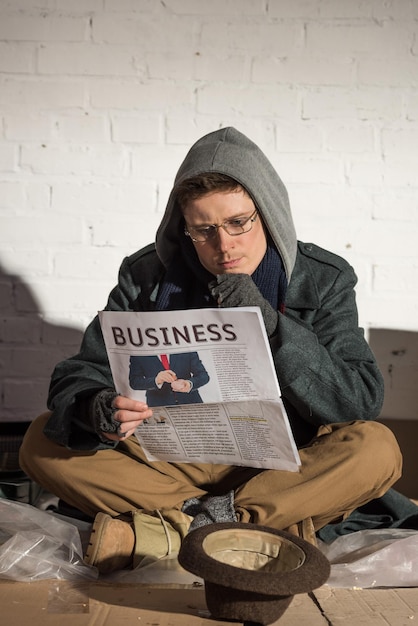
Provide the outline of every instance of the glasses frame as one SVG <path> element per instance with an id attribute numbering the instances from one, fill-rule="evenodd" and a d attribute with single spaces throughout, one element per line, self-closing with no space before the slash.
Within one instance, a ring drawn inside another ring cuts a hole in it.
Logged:
<path id="1" fill-rule="evenodd" d="M 254 223 L 256 221 L 258 214 L 258 209 L 256 208 L 252 214 L 241 224 L 242 227 L 249 223 L 251 224 L 247 231 L 246 229 L 239 233 L 230 233 L 227 228 L 227 223 L 233 221 L 234 218 L 226 220 L 219 224 L 212 224 L 208 225 L 208 228 L 214 228 L 210 232 L 211 234 L 205 238 L 201 239 L 192 236 L 191 232 L 188 229 L 187 225 L 185 225 L 184 230 L 185 235 L 189 237 L 194 242 L 202 243 L 213 240 L 218 233 L 219 228 L 224 228 L 223 229 L 229 236 L 234 237 L 239 236 L 246 233 L 251 231 Z M 189 227 L 191 231 L 195 227 Z"/>

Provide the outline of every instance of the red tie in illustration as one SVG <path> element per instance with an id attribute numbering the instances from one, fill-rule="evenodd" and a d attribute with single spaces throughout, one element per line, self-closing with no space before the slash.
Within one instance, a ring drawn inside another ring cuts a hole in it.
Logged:
<path id="1" fill-rule="evenodd" d="M 170 369 L 170 367 L 168 357 L 166 354 L 162 354 L 161 356 L 160 354 L 160 358 L 164 368 L 166 370 Z"/>

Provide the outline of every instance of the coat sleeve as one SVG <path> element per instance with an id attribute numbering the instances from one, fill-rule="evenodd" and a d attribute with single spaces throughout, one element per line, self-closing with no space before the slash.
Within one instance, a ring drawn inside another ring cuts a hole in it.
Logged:
<path id="1" fill-rule="evenodd" d="M 206 385 L 209 381 L 209 376 L 207 371 L 199 357 L 198 352 L 193 352 L 189 354 L 190 362 L 189 373 L 184 377 L 192 381 L 194 390 Z"/>
<path id="2" fill-rule="evenodd" d="M 57 364 L 52 374 L 47 404 L 52 413 L 44 431 L 46 436 L 58 443 L 74 449 L 95 449 L 115 446 L 113 442 L 106 443 L 98 437 L 87 411 L 88 401 L 94 393 L 105 388 L 114 388 L 113 380 L 98 316 L 96 316 L 85 331 L 80 350 L 78 354 Z M 133 257 L 128 257 L 122 262 L 119 272 L 118 283 L 109 296 L 105 310 L 120 311 L 138 310 L 138 298 L 141 290 L 133 276 Z"/>
<path id="3" fill-rule="evenodd" d="M 358 279 L 350 265 L 335 255 L 323 256 L 322 251 L 311 246 L 312 254 L 301 259 L 302 269 L 296 279 L 296 289 L 289 289 L 290 305 L 285 314 L 280 314 L 276 343 L 273 347 L 274 360 L 284 400 L 294 421 L 304 422 L 316 427 L 325 423 L 375 419 L 379 414 L 383 401 L 383 378 L 358 322 L 358 315 L 354 288 Z"/>

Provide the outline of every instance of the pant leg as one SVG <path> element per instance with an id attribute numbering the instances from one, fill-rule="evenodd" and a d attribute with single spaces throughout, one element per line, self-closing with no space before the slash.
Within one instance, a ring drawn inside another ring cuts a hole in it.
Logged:
<path id="1" fill-rule="evenodd" d="M 371 500 L 384 494 L 400 476 L 402 461 L 400 450 L 393 434 L 388 428 L 377 422 L 356 421 L 351 423 L 333 424 L 320 427 L 317 436 L 310 445 L 300 450 L 301 467 L 299 472 L 267 470 L 259 474 L 237 489 L 235 493 L 236 508 L 240 521 L 262 524 L 282 530 L 311 516 L 316 530 L 331 522 L 344 518 L 353 510 Z"/>
<path id="2" fill-rule="evenodd" d="M 316 529 L 348 514 L 355 508 L 384 493 L 400 476 L 401 458 L 399 448 L 393 435 L 384 425 L 374 422 L 356 422 L 349 424 L 337 424 L 321 427 L 317 437 L 310 445 L 300 451 L 302 465 L 299 472 L 242 468 L 208 464 L 176 464 L 161 462 L 148 462 L 136 438 L 131 437 L 114 449 L 85 452 L 70 450 L 51 441 L 42 432 L 49 415 L 45 413 L 32 423 L 21 446 L 20 460 L 21 468 L 41 486 L 92 517 L 100 510 L 114 516 L 131 510 L 180 509 L 186 499 L 206 495 L 209 484 L 220 494 L 235 489 L 236 511 L 241 521 L 263 524 L 282 529 L 309 517 L 313 518 Z"/>
<path id="3" fill-rule="evenodd" d="M 185 500 L 206 494 L 205 484 L 210 482 L 210 464 L 175 464 L 163 462 L 148 462 L 135 436 L 130 437 L 115 448 L 95 451 L 80 451 L 70 450 L 49 440 L 42 431 L 50 414 L 45 413 L 33 421 L 26 434 L 20 450 L 20 466 L 37 484 L 93 518 L 99 510 L 114 516 L 133 510 L 180 509 Z"/>

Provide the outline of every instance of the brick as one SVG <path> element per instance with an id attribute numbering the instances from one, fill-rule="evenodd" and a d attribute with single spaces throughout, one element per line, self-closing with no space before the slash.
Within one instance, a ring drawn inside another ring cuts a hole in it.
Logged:
<path id="1" fill-rule="evenodd" d="M 24 185 L 25 195 L 25 205 L 27 209 L 43 211 L 49 209 L 50 205 L 51 189 L 50 184 L 39 182 L 29 182 Z"/>
<path id="2" fill-rule="evenodd" d="M 335 20 L 343 18 L 370 18 L 373 16 L 376 5 L 383 4 L 377 0 L 370 0 L 365 3 L 360 0 L 351 0 L 349 3 L 344 0 L 321 0 L 319 12 L 321 18 L 326 18 L 331 20 Z M 389 3 L 385 3 L 386 7 Z"/>
<path id="3" fill-rule="evenodd" d="M 123 147 L 113 145 L 96 147 L 89 145 L 84 146 L 74 145 L 55 145 L 23 146 L 21 153 L 21 164 L 23 168 L 36 174 L 76 175 L 123 176 L 128 172 L 128 156 Z"/>
<path id="4" fill-rule="evenodd" d="M 150 13 L 155 12 L 157 6 L 154 0 L 141 0 L 139 3 L 138 0 L 104 0 L 104 8 L 106 12 L 110 12 L 133 13 L 137 12 L 144 13 Z M 66 2 L 66 0 L 59 0 L 62 2 Z M 84 0 L 78 0 L 82 2 Z M 157 9 L 160 9 L 159 5 Z"/>
<path id="5" fill-rule="evenodd" d="M 86 112 L 82 115 L 76 114 L 72 115 L 58 116 L 54 118 L 55 134 L 54 141 L 84 144 L 91 143 L 110 142 L 110 126 L 108 118 L 103 115 L 92 115 Z"/>
<path id="6" fill-rule="evenodd" d="M 171 80 L 191 80 L 194 73 L 193 69 L 194 65 L 194 57 L 187 51 L 180 53 L 173 52 L 169 50 L 161 53 L 157 52 L 148 53 L 146 58 L 147 74 L 151 79 L 165 79 L 169 75 Z"/>
<path id="7" fill-rule="evenodd" d="M 373 265 L 373 288 L 378 293 L 396 292 L 407 293 L 410 291 L 412 285 L 418 285 L 418 262 L 413 264 L 409 262 L 401 264 L 395 260 L 391 265 L 383 263 Z"/>
<path id="8" fill-rule="evenodd" d="M 391 22 L 377 22 L 371 20 L 365 23 L 352 21 L 348 24 L 334 20 L 312 21 L 307 24 L 306 35 L 306 50 L 308 54 L 330 54 L 334 56 L 367 54 L 375 58 L 387 58 L 407 53 L 413 41 L 413 29 L 404 28 Z"/>
<path id="9" fill-rule="evenodd" d="M 418 91 L 409 91 L 405 94 L 406 106 L 405 104 L 406 114 L 406 119 L 414 121 L 418 120 Z"/>
<path id="10" fill-rule="evenodd" d="M 112 139 L 117 142 L 135 143 L 148 144 L 158 143 L 162 136 L 162 117 L 159 115 L 135 115 L 137 116 L 127 115 L 123 116 L 119 115 L 114 115 L 111 120 L 112 130 Z"/>
<path id="11" fill-rule="evenodd" d="M 146 215 L 146 220 L 138 218 L 125 218 L 122 222 L 116 218 L 104 220 L 96 219 L 92 227 L 92 244 L 95 246 L 116 246 L 123 247 L 128 254 L 146 245 L 155 239 L 155 233 L 156 229 L 159 224 L 161 217 L 155 213 L 151 213 Z"/>
<path id="12" fill-rule="evenodd" d="M 8 346 L 4 343 L 0 343 L 0 385 L 5 375 L 11 369 L 12 355 L 12 347 Z M 1 398 L 1 393 L 0 396 Z"/>
<path id="13" fill-rule="evenodd" d="M 190 109 L 193 97 L 189 86 L 170 84 L 163 81 L 158 81 L 145 85 L 130 81 L 113 80 L 103 80 L 89 83 L 89 93 L 92 106 L 99 109 L 126 109 L 131 113 L 136 110 L 140 110 L 142 114 L 149 111 L 154 114 L 178 111 L 184 113 Z"/>
<path id="14" fill-rule="evenodd" d="M 373 194 L 373 215 L 375 219 L 388 220 L 403 220 L 418 223 L 418 205 L 417 201 L 416 190 L 412 188 L 408 189 L 403 188 L 392 191 L 388 190 L 384 190 L 378 193 Z"/>
<path id="15" fill-rule="evenodd" d="M 375 134 L 374 129 L 371 125 L 365 124 L 359 125 L 350 125 L 331 127 L 325 134 L 325 145 L 328 150 L 344 153 L 362 153 L 373 152 L 376 150 L 375 143 Z"/>
<path id="16" fill-rule="evenodd" d="M 227 85 L 223 87 L 223 97 L 219 98 L 219 86 L 212 83 L 197 90 L 197 109 L 200 114 L 220 115 L 227 117 L 232 113 L 244 116 L 265 117 L 270 116 L 294 119 L 299 113 L 299 105 L 297 93 L 291 87 L 274 85 L 261 85 L 255 90 L 250 87 Z"/>
<path id="17" fill-rule="evenodd" d="M 141 214 L 151 212 L 155 209 L 157 191 L 155 181 L 132 182 L 130 179 L 112 184 L 95 181 L 87 184 L 60 182 L 53 183 L 52 198 L 52 210 L 65 213 L 69 210 L 72 215 L 91 215 L 96 216 L 98 212 L 113 215 L 118 212 L 138 214 L 138 219 Z"/>
<path id="18" fill-rule="evenodd" d="M 411 225 L 407 222 L 402 222 L 394 220 L 387 222 L 372 220 L 374 221 L 364 222 L 361 229 L 357 234 L 355 244 L 357 250 L 363 251 L 372 250 L 374 259 L 381 257 L 383 261 L 389 254 L 397 257 L 398 263 L 403 259 L 410 257 L 410 250 L 413 250 L 416 243 L 416 229 L 411 228 Z"/>
<path id="19" fill-rule="evenodd" d="M 82 226 L 79 220 L 70 216 L 48 216 L 48 228 L 39 228 L 40 216 L 16 216 L 12 218 L 6 217 L 0 219 L 0 241 L 2 245 L 7 244 L 15 239 L 18 232 L 19 244 L 23 247 L 34 243 L 34 233 L 36 233 L 36 246 L 50 245 L 51 241 L 56 245 L 63 243 L 74 243 L 82 241 Z"/>
<path id="20" fill-rule="evenodd" d="M 233 81 L 246 82 L 250 80 L 250 61 L 245 54 L 226 53 L 222 54 L 210 52 L 206 51 L 195 53 L 192 72 L 194 80 L 213 81 L 217 82 L 222 81 L 229 82 L 233 76 Z"/>
<path id="21" fill-rule="evenodd" d="M 416 156 L 411 156 L 407 155 L 403 158 L 387 158 L 384 163 L 383 168 L 383 179 L 386 185 L 403 188 L 409 187 L 417 189 L 417 161 Z"/>
<path id="22" fill-rule="evenodd" d="M 201 52 L 217 50 L 231 50 L 234 54 L 246 52 L 252 56 L 256 55 L 287 56 L 294 54 L 296 50 L 301 48 L 303 39 L 303 27 L 300 23 L 292 24 L 265 23 L 265 21 L 250 23 L 238 20 L 230 23 L 223 21 L 214 29 L 213 23 L 209 22 L 204 23 L 202 27 L 201 44 Z"/>
<path id="23" fill-rule="evenodd" d="M 42 9 L 43 11 L 56 8 L 56 0 L 2 0 L 1 7 L 1 12 L 15 12 L 23 10 L 30 11 L 33 9 L 37 10 Z"/>
<path id="24" fill-rule="evenodd" d="M 94 281 L 100 276 L 112 277 L 116 280 L 119 267 L 122 261 L 122 256 L 116 248 L 108 247 L 104 244 L 100 243 L 98 247 L 80 250 L 73 250 L 62 252 L 56 252 L 54 256 L 54 274 L 61 279 L 64 278 L 89 280 Z M 136 227 L 138 228 L 141 222 L 139 219 Z"/>
<path id="25" fill-rule="evenodd" d="M 71 317 L 81 323 L 84 315 L 91 319 L 97 312 L 105 306 L 110 291 L 114 286 L 117 279 L 113 276 L 107 277 L 97 276 L 94 281 L 82 281 L 75 279 L 70 280 L 53 277 L 32 280 L 31 285 L 49 319 L 54 319 L 54 322 L 62 324 L 64 319 Z M 126 246 L 125 250 L 129 253 Z"/>
<path id="26" fill-rule="evenodd" d="M 158 186 L 157 211 L 156 209 L 157 216 L 156 218 L 158 223 L 155 226 L 155 230 L 157 229 L 160 222 L 162 218 L 162 216 L 165 211 L 167 204 L 172 188 L 172 182 L 168 181 L 164 182 L 160 182 Z M 155 240 L 155 236 L 150 239 Z"/>
<path id="27" fill-rule="evenodd" d="M 24 273 L 25 278 L 11 276 L 10 280 L 17 280 L 23 282 L 33 276 L 41 276 L 50 274 L 50 262 L 49 264 L 50 249 L 44 246 L 43 249 L 36 245 L 34 247 L 30 246 L 21 247 L 19 250 L 18 259 L 17 272 Z M 16 248 L 9 245 L 7 249 L 5 245 L 2 245 L 2 259 L 11 267 L 16 266 L 17 259 Z M 27 284 L 27 289 L 30 290 L 30 288 Z"/>
<path id="28" fill-rule="evenodd" d="M 372 17 L 378 19 L 389 19 L 398 18 L 405 19 L 418 16 L 418 8 L 415 0 L 397 0 L 389 2 L 383 2 L 380 0 L 370 0 L 366 3 L 361 0 L 353 0 L 349 2 L 345 0 L 321 0 L 320 7 L 320 14 L 321 18 L 329 18 L 333 19 L 346 18 L 367 18 Z"/>
<path id="29" fill-rule="evenodd" d="M 416 321 L 418 314 L 418 304 L 414 296 L 403 295 L 402 297 L 398 295 L 396 301 L 393 294 L 376 294 L 367 298 L 363 304 L 363 317 L 367 320 L 367 324 L 371 327 L 389 329 L 398 329 L 416 331 Z M 397 310 L 395 321 L 393 311 L 394 306 Z M 399 305 L 402 301 L 402 306 Z"/>
<path id="30" fill-rule="evenodd" d="M 406 128 L 388 129 L 382 129 L 381 133 L 382 149 L 382 154 L 386 157 L 393 157 L 397 158 L 406 156 L 411 157 L 417 157 L 418 135 L 418 127 Z"/>
<path id="31" fill-rule="evenodd" d="M 251 16 L 262 14 L 266 11 L 263 0 L 211 0 L 211 2 L 204 2 L 193 0 L 165 0 L 164 5 L 171 11 L 178 14 L 195 15 L 210 15 L 227 17 L 230 16 L 234 18 L 240 15 Z"/>
<path id="32" fill-rule="evenodd" d="M 90 75 L 95 76 L 135 76 L 138 72 L 138 68 L 143 62 L 142 58 L 134 47 L 129 48 L 125 46 L 113 47 L 88 43 L 80 44 L 44 44 L 38 54 L 38 70 L 40 74 Z"/>
<path id="33" fill-rule="evenodd" d="M 232 117 L 228 117 L 228 124 L 223 121 L 223 116 L 197 115 L 192 117 L 186 116 L 166 115 L 166 143 L 180 144 L 186 146 L 190 146 L 202 136 L 226 125 L 230 125 L 237 127 L 241 132 L 246 133 L 256 142 L 259 142 L 265 149 L 270 146 L 274 146 L 274 123 L 270 120 L 251 119 L 247 120 L 237 115 L 235 121 Z"/>
<path id="34" fill-rule="evenodd" d="M 285 184 L 297 184 L 301 183 L 306 184 L 331 184 L 342 183 L 344 179 L 344 173 L 342 165 L 338 159 L 324 155 L 308 155 L 297 153 L 287 153 L 281 152 L 280 155 L 272 156 L 272 162 Z"/>
<path id="35" fill-rule="evenodd" d="M 292 0 L 292 2 L 283 2 L 283 0 L 269 0 L 267 8 L 267 12 L 268 16 L 281 19 L 288 18 L 308 18 L 312 19 L 318 17 L 321 5 L 315 0 Z"/>
<path id="36" fill-rule="evenodd" d="M 310 85 L 354 85 L 356 66 L 353 59 L 330 56 L 306 55 L 296 55 L 283 56 L 257 56 L 253 61 L 252 65 L 251 80 L 255 83 L 280 83 Z"/>
<path id="37" fill-rule="evenodd" d="M 36 53 L 36 49 L 34 45 L 21 43 L 17 44 L 6 42 L 0 42 L 0 71 L 6 73 L 30 73 L 34 72 Z"/>
<path id="38" fill-rule="evenodd" d="M 197 24 L 195 19 L 191 17 L 178 17 L 172 14 L 163 14 L 156 17 L 152 15 L 133 13 L 127 15 L 111 13 L 94 16 L 92 26 L 92 38 L 94 43 L 117 44 L 123 46 L 133 46 L 137 54 L 145 55 L 151 52 L 174 51 L 180 52 L 193 49 L 196 45 Z"/>
<path id="39" fill-rule="evenodd" d="M 38 414 L 45 410 L 46 406 L 46 402 L 50 378 L 45 378 L 42 380 L 10 380 L 6 379 L 4 382 L 4 408 L 12 410 L 13 415 L 16 409 L 21 409 L 25 411 L 21 416 L 23 420 L 26 419 L 30 420 Z"/>
<path id="40" fill-rule="evenodd" d="M 0 143 L 0 171 L 7 172 L 12 172 L 16 171 L 17 167 L 18 152 L 16 144 L 11 143 Z"/>
<path id="41" fill-rule="evenodd" d="M 50 346 L 59 346 L 59 351 L 55 349 L 54 358 L 54 362 L 57 362 L 62 359 L 78 353 L 83 335 L 83 331 L 79 328 L 72 327 L 59 324 L 53 324 L 43 321 L 42 326 L 42 342 L 50 351 Z"/>
<path id="42" fill-rule="evenodd" d="M 145 145 L 143 146 L 136 146 L 132 148 L 132 174 L 135 179 L 139 176 L 143 179 L 155 179 L 157 175 L 159 179 L 168 179 L 173 182 L 178 169 L 186 154 L 187 148 L 182 146 L 172 145 L 151 145 L 149 146 Z"/>
<path id="43" fill-rule="evenodd" d="M 0 341 L 7 342 L 9 344 L 21 344 L 28 345 L 38 343 L 40 339 L 41 323 L 41 318 L 26 318 L 22 316 L 18 317 L 19 316 L 7 317 L 1 317 L 0 324 Z"/>
<path id="44" fill-rule="evenodd" d="M 88 17 L 72 17 L 60 16 L 60 17 L 45 13 L 41 15 L 30 15 L 27 11 L 23 18 L 21 15 L 3 13 L 0 22 L 0 40 L 17 41 L 37 41 L 41 42 L 50 41 L 83 41 L 87 35 L 88 29 Z"/>
<path id="45" fill-rule="evenodd" d="M 92 12 L 99 12 L 103 10 L 103 0 L 71 0 L 70 10 L 72 14 L 87 14 L 89 18 Z M 69 7 L 68 0 L 55 0 L 56 8 L 59 10 L 68 11 Z M 144 2 L 141 0 L 141 5 Z"/>
<path id="46" fill-rule="evenodd" d="M 277 147 L 278 151 L 289 152 L 314 153 L 321 152 L 323 147 L 323 130 L 317 126 L 306 123 L 304 124 L 299 121 L 291 125 L 283 123 L 278 125 L 277 132 Z"/>
<path id="47" fill-rule="evenodd" d="M 14 210 L 18 209 L 22 209 L 25 203 L 24 194 L 24 188 L 22 184 L 17 182 L 0 181 L 0 208 L 5 209 L 10 209 Z"/>
<path id="48" fill-rule="evenodd" d="M 34 279 L 30 278 L 30 287 L 23 278 L 17 278 L 14 288 L 15 291 L 14 298 L 15 313 L 20 314 L 37 315 L 41 313 L 39 301 L 35 295 L 35 291 L 33 288 Z"/>
<path id="49" fill-rule="evenodd" d="M 330 180 L 328 185 L 319 185 L 315 183 L 294 185 L 289 190 L 290 201 L 293 208 L 294 217 L 299 216 L 302 222 L 312 220 L 324 225 L 329 219 L 334 223 L 339 220 L 345 224 L 346 220 L 363 220 L 373 217 L 373 203 L 368 192 L 362 192 L 358 187 L 354 188 L 348 186 L 342 187 Z M 338 230 L 337 224 L 334 230 Z"/>
<path id="50" fill-rule="evenodd" d="M 37 80 L 22 77 L 21 79 L 17 79 L 11 78 L 3 80 L 0 86 L 0 105 L 2 105 L 5 111 L 10 111 L 14 114 L 17 106 L 20 111 L 30 110 L 31 114 L 34 110 L 50 110 L 51 108 L 60 107 L 67 109 L 73 107 L 84 107 L 84 83 L 80 81 L 69 80 L 65 79 Z"/>
<path id="51" fill-rule="evenodd" d="M 360 60 L 358 64 L 358 83 L 361 85 L 373 85 L 397 87 L 410 87 L 416 84 L 416 77 L 418 73 L 418 56 L 395 55 L 385 59 L 374 59 L 368 57 Z"/>
<path id="52" fill-rule="evenodd" d="M 19 141 L 41 141 L 46 142 L 52 138 L 52 121 L 49 115 L 11 115 L 6 115 L 4 119 L 5 137 L 10 140 Z"/>
<path id="53" fill-rule="evenodd" d="M 7 314 L 14 311 L 14 301 L 13 284 L 11 280 L 7 278 L 6 279 L 2 273 L 0 275 L 0 312 L 2 315 Z"/>
<path id="54" fill-rule="evenodd" d="M 402 111 L 402 101 L 399 93 L 385 89 L 372 87 L 365 88 L 347 89 L 343 87 L 327 87 L 313 88 L 305 93 L 303 97 L 302 114 L 302 119 L 334 119 L 385 120 L 398 119 Z"/>
<path id="55" fill-rule="evenodd" d="M 276 22 L 266 22 L 266 20 L 261 20 L 250 24 L 246 21 L 241 22 L 235 21 L 228 26 L 228 47 L 235 51 L 245 51 L 251 54 L 256 55 L 260 54 L 264 55 L 289 56 L 296 54 L 302 47 L 305 37 L 303 24 L 297 21 L 288 21 L 284 23 Z"/>
<path id="56" fill-rule="evenodd" d="M 362 158 L 360 154 L 357 159 L 351 158 L 346 165 L 346 178 L 348 183 L 356 187 L 358 186 L 373 187 L 382 185 L 384 180 L 384 165 L 378 155 L 375 156 L 371 155 L 367 158 Z"/>
<path id="57" fill-rule="evenodd" d="M 9 375 L 14 377 L 18 376 L 22 378 L 32 378 L 36 379 L 43 378 L 48 379 L 50 376 L 57 362 L 62 359 L 62 348 L 44 345 L 39 343 L 38 345 L 30 345 L 26 347 L 17 346 L 13 348 L 11 369 Z"/>

